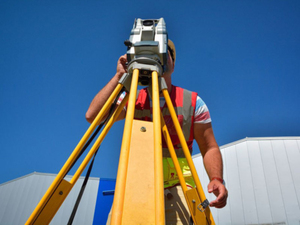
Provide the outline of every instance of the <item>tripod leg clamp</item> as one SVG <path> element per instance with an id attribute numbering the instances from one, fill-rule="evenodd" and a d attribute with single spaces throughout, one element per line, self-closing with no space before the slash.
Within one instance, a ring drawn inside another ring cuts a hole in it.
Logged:
<path id="1" fill-rule="evenodd" d="M 209 202 L 206 198 L 204 201 L 197 206 L 198 210 L 200 210 L 202 212 L 206 211 L 204 210 L 209 206 Z"/>

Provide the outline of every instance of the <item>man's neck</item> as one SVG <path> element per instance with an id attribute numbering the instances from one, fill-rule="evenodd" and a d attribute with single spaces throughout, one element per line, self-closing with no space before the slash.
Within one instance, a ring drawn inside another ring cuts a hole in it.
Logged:
<path id="1" fill-rule="evenodd" d="M 168 90 L 169 94 L 171 93 L 172 87 L 171 77 L 164 77 Z"/>

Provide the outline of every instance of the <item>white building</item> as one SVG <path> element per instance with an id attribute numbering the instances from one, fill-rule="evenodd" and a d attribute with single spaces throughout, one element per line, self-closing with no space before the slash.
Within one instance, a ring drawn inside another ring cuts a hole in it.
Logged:
<path id="1" fill-rule="evenodd" d="M 221 147 L 224 166 L 224 177 L 229 194 L 228 203 L 226 207 L 222 209 L 211 208 L 212 213 L 216 224 L 235 224 L 239 225 L 246 224 L 252 225 L 257 224 L 300 224 L 300 137 L 278 137 L 276 138 L 246 138 Z M 33 173 L 0 185 L 0 225 L 23 224 L 27 220 L 31 213 L 54 179 L 56 175 L 50 174 Z M 84 194 L 73 224 L 105 224 L 107 214 L 110 209 L 112 198 L 111 192 L 114 188 L 115 180 L 107 179 L 91 178 Z M 70 215 L 81 185 L 84 178 L 80 178 L 50 224 L 66 224 Z M 198 154 L 193 157 L 199 177 L 208 200 L 214 199 L 213 194 L 207 194 L 208 178 L 202 163 L 202 156 Z"/>
<path id="2" fill-rule="evenodd" d="M 220 209 L 211 208 L 216 224 L 235 224 L 239 225 L 244 224 L 289 224 L 291 225 L 300 224 L 300 137 L 278 137 L 274 138 L 246 138 L 221 147 L 224 166 L 224 177 L 229 194 L 228 203 L 224 209 Z M 201 155 L 195 155 L 193 158 L 198 172 L 201 183 L 208 184 L 208 179 L 203 167 Z M 212 195 L 205 192 L 206 196 L 210 201 L 214 198 Z M 207 191 L 207 187 L 203 185 L 204 190 Z"/>

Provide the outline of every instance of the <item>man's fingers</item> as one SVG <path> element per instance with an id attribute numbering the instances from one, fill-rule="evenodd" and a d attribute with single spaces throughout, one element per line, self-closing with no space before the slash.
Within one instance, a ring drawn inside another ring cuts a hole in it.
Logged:
<path id="1" fill-rule="evenodd" d="M 212 207 L 221 208 L 225 206 L 227 202 L 227 196 L 225 195 L 219 195 L 217 199 L 213 201 L 210 202 L 210 206 Z"/>
<path id="2" fill-rule="evenodd" d="M 217 183 L 211 182 L 208 187 L 208 191 L 209 193 L 213 193 L 215 194 L 217 198 L 209 203 L 211 207 L 221 208 L 225 206 L 227 201 L 228 193 L 225 186 L 223 184 L 219 184 Z"/>

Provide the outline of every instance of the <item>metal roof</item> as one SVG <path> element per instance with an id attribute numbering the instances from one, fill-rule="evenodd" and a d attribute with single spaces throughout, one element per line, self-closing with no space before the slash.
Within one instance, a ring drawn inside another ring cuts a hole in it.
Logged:
<path id="1" fill-rule="evenodd" d="M 242 139 L 226 144 L 219 147 L 220 149 L 221 150 L 228 147 L 241 143 L 247 141 L 253 141 L 270 140 L 300 140 L 300 137 L 296 136 L 282 136 L 280 137 L 246 137 Z M 202 155 L 199 153 L 194 155 L 193 154 L 192 158 L 196 158 Z"/>

